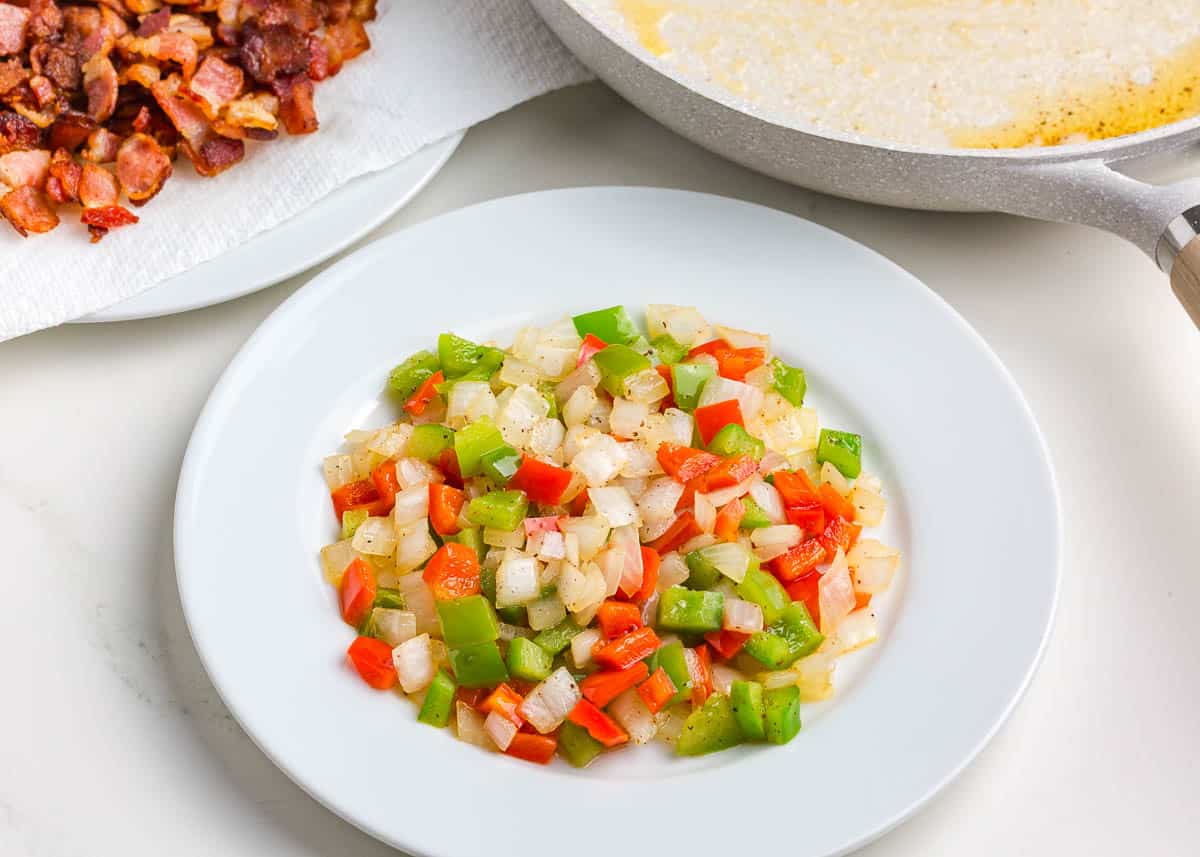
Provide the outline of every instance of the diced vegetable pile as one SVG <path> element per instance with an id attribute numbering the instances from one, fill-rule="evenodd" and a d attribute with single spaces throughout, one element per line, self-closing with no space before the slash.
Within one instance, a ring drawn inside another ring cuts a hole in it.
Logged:
<path id="1" fill-rule="evenodd" d="M 392 371 L 387 384 L 405 413 L 393 426 L 347 434 L 349 451 L 325 458 L 324 469 L 342 538 L 321 550 L 325 575 L 337 590 L 343 619 L 358 631 L 348 657 L 364 681 L 379 690 L 398 688 L 419 704 L 418 720 L 441 729 L 452 724 L 460 739 L 530 761 L 548 763 L 556 753 L 583 767 L 603 752 L 661 737 L 681 755 L 700 755 L 748 742 L 787 743 L 800 729 L 800 704 L 829 697 L 836 659 L 877 639 L 870 598 L 890 586 L 900 553 L 860 533 L 881 523 L 885 507 L 879 480 L 862 472 L 859 435 L 818 427 L 816 412 L 804 406 L 805 373 L 772 355 L 769 337 L 710 324 L 692 307 L 650 305 L 644 334 L 621 306 L 585 313 L 547 327 L 522 329 L 508 351 L 442 333 L 436 350 L 415 353 Z"/>

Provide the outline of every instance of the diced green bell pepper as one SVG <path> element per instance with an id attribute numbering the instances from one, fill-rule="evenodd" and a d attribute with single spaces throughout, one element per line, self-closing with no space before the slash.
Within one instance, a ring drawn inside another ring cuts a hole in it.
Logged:
<path id="1" fill-rule="evenodd" d="M 404 596 L 400 591 L 395 589 L 379 588 L 377 590 L 373 606 L 382 608 L 402 610 L 406 608 L 406 602 Z"/>
<path id="2" fill-rule="evenodd" d="M 768 742 L 776 744 L 785 744 L 794 738 L 801 728 L 799 688 L 795 685 L 789 685 L 784 687 L 767 690 L 764 694 L 766 729 L 766 735 Z"/>
<path id="3" fill-rule="evenodd" d="M 496 608 L 496 613 L 500 620 L 509 624 L 518 625 L 527 625 L 527 612 L 524 604 Z M 480 573 L 481 589 L 485 597 L 494 605 L 496 594 L 496 568 L 482 567 Z M 481 562 L 486 549 L 482 542 L 481 534 L 478 538 L 478 551 Z M 468 528 L 476 533 L 480 532 L 479 528 Z"/>
<path id="4" fill-rule="evenodd" d="M 729 423 L 721 428 L 712 438 L 708 446 L 709 451 L 724 457 L 730 457 L 736 455 L 748 455 L 759 461 L 765 453 L 766 449 L 764 441 L 753 436 L 743 427 L 735 423 Z"/>
<path id="5" fill-rule="evenodd" d="M 458 598 L 436 601 L 436 608 L 444 639 L 447 645 L 453 648 L 459 648 L 496 640 L 499 636 L 498 620 L 491 603 L 482 595 L 477 594 Z"/>
<path id="6" fill-rule="evenodd" d="M 342 533 L 341 537 L 343 540 L 352 538 L 357 530 L 370 514 L 369 510 L 365 509 L 348 509 L 342 513 Z"/>
<path id="7" fill-rule="evenodd" d="M 846 478 L 857 478 L 861 471 L 862 438 L 858 434 L 828 429 L 821 429 L 816 456 L 818 463 L 831 462 Z"/>
<path id="8" fill-rule="evenodd" d="M 530 639 L 517 637 L 510 641 L 507 654 L 507 664 L 510 674 L 516 678 L 532 682 L 542 681 L 550 675 L 553 665 L 553 656 Z"/>
<path id="9" fill-rule="evenodd" d="M 650 669 L 651 675 L 659 666 L 664 670 L 677 690 L 676 694 L 667 702 L 668 706 L 681 702 L 689 698 L 693 685 L 683 645 L 679 640 L 658 648 L 655 653 L 656 662 Z"/>
<path id="10" fill-rule="evenodd" d="M 730 696 L 735 717 L 745 738 L 750 741 L 763 741 L 766 737 L 764 694 L 763 684 L 755 681 L 739 681 L 732 682 Z"/>
<path id="11" fill-rule="evenodd" d="M 688 354 L 688 349 L 668 335 L 664 334 L 653 339 L 651 343 L 658 357 L 659 363 L 674 364 L 682 360 Z"/>
<path id="12" fill-rule="evenodd" d="M 690 756 L 701 755 L 728 749 L 743 742 L 743 735 L 729 698 L 720 694 L 712 694 L 703 705 L 688 716 L 676 745 L 677 754 Z"/>
<path id="13" fill-rule="evenodd" d="M 575 636 L 583 630 L 574 620 L 569 617 L 551 628 L 543 629 L 533 638 L 533 642 L 552 655 L 557 655 L 565 650 Z"/>
<path id="14" fill-rule="evenodd" d="M 746 641 L 744 651 L 769 668 L 776 670 L 788 668 L 797 660 L 814 652 L 824 640 L 824 636 L 818 630 L 803 602 L 793 602 L 782 610 L 778 619 Z"/>
<path id="15" fill-rule="evenodd" d="M 586 767 L 603 751 L 603 745 L 589 734 L 585 728 L 569 720 L 563 723 L 558 734 L 558 752 L 571 765 L 578 768 Z"/>
<path id="16" fill-rule="evenodd" d="M 739 525 L 740 529 L 755 529 L 768 527 L 773 523 L 762 508 L 749 495 L 742 497 L 743 509 L 743 516 Z"/>
<path id="17" fill-rule="evenodd" d="M 467 509 L 467 519 L 472 523 L 483 527 L 507 531 L 515 530 L 522 523 L 528 510 L 528 499 L 522 491 L 493 491 L 470 500 Z"/>
<path id="18" fill-rule="evenodd" d="M 483 561 L 487 548 L 483 540 L 481 527 L 464 527 L 457 533 L 443 537 L 445 542 L 455 542 L 473 548 L 480 562 Z M 489 598 L 494 601 L 494 569 L 492 573 L 493 587 Z"/>
<path id="19" fill-rule="evenodd" d="M 695 410 L 704 385 L 715 375 L 715 369 L 707 363 L 676 363 L 671 366 L 673 398 L 680 409 L 690 412 Z"/>
<path id="20" fill-rule="evenodd" d="M 492 641 L 458 648 L 450 648 L 449 655 L 452 668 L 460 685 L 469 688 L 490 687 L 508 679 L 508 672 L 496 642 Z"/>
<path id="21" fill-rule="evenodd" d="M 558 404 L 555 389 L 555 384 L 547 382 L 542 382 L 538 387 L 539 392 L 549 405 L 549 410 L 547 417 L 551 419 L 559 419 L 559 413 Z"/>
<path id="22" fill-rule="evenodd" d="M 497 613 L 501 620 L 509 624 L 523 626 L 528 624 L 527 612 L 526 605 L 521 604 L 497 608 Z"/>
<path id="23" fill-rule="evenodd" d="M 499 430 L 491 419 L 483 417 L 454 434 L 453 441 L 461 475 L 465 477 L 477 475 L 481 472 L 483 456 L 492 451 L 507 446 Z"/>
<path id="24" fill-rule="evenodd" d="M 441 368 L 438 357 L 426 350 L 422 350 L 415 353 L 393 369 L 389 375 L 388 387 L 402 399 L 406 399 L 411 396 L 421 384 Z"/>
<path id="25" fill-rule="evenodd" d="M 443 670 L 439 670 L 427 690 L 425 698 L 418 715 L 418 721 L 437 727 L 446 727 L 449 722 L 454 703 L 457 686 L 453 679 Z"/>
<path id="26" fill-rule="evenodd" d="M 806 392 L 806 377 L 803 369 L 788 366 L 778 358 L 774 358 L 771 363 L 773 374 L 772 384 L 775 391 L 792 404 L 798 407 L 802 406 Z"/>
<path id="27" fill-rule="evenodd" d="M 442 451 L 453 446 L 455 433 L 452 429 L 441 425 L 431 423 L 415 426 L 407 444 L 406 455 L 428 461 L 433 461 L 440 455 Z"/>
<path id="28" fill-rule="evenodd" d="M 629 344 L 641 334 L 623 306 L 619 305 L 574 316 L 572 320 L 578 335 L 582 338 L 590 334 L 609 344 Z"/>
<path id="29" fill-rule="evenodd" d="M 506 485 L 520 466 L 522 455 L 512 447 L 505 445 L 505 446 L 492 450 L 481 457 L 481 466 L 483 473 L 500 485 Z"/>
<path id="30" fill-rule="evenodd" d="M 608 346 L 594 355 L 592 359 L 601 373 L 601 384 L 612 396 L 623 396 L 625 392 L 625 381 L 638 373 L 651 368 L 650 360 L 627 346 L 618 344 Z"/>
<path id="31" fill-rule="evenodd" d="M 448 379 L 459 379 L 476 369 L 484 373 L 480 380 L 485 380 L 502 365 L 505 352 L 493 347 L 480 345 L 450 333 L 442 333 L 438 339 L 438 356 L 444 376 Z"/>
<path id="32" fill-rule="evenodd" d="M 720 592 L 690 590 L 679 586 L 672 586 L 661 594 L 658 609 L 658 625 L 665 630 L 701 633 L 721 630 L 724 608 L 724 597 Z"/>
<path id="33" fill-rule="evenodd" d="M 768 625 L 777 620 L 785 607 L 791 602 L 783 587 L 774 576 L 760 568 L 751 568 L 742 582 L 737 585 L 736 591 L 742 599 L 758 604 L 762 607 L 765 621 Z"/>
<path id="34" fill-rule="evenodd" d="M 685 562 L 689 570 L 689 575 L 683 584 L 690 589 L 701 590 L 710 589 L 718 583 L 722 576 L 720 572 L 701 550 L 697 549 L 685 555 Z"/>

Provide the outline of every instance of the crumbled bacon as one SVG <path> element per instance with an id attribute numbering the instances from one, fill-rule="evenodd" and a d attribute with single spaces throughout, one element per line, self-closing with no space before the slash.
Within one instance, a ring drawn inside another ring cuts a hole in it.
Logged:
<path id="1" fill-rule="evenodd" d="M 88 226 L 92 244 L 100 241 L 110 229 L 137 223 L 140 219 L 122 206 L 115 204 L 95 207 L 89 206 L 84 209 L 80 221 Z"/>
<path id="2" fill-rule="evenodd" d="M 31 15 L 28 9 L 5 3 L 0 5 L 0 56 L 20 54 L 25 48 L 27 28 Z"/>
<path id="3" fill-rule="evenodd" d="M 31 74 L 18 59 L 0 60 L 0 97 L 5 95 L 27 81 Z"/>
<path id="4" fill-rule="evenodd" d="M 240 95 L 244 84 L 244 74 L 240 68 L 229 64 L 214 56 L 207 56 L 183 92 L 192 97 L 199 105 L 209 120 L 216 119 L 222 109 Z"/>
<path id="5" fill-rule="evenodd" d="M 137 133 L 124 140 L 118 152 L 116 162 L 117 177 L 122 189 L 133 204 L 140 206 L 157 194 L 172 171 L 171 161 L 154 139 L 143 133 Z"/>
<path id="6" fill-rule="evenodd" d="M 57 149 L 51 159 L 46 186 L 47 194 L 57 203 L 61 204 L 77 201 L 78 197 L 78 187 L 82 172 L 82 168 L 65 149 Z"/>
<path id="7" fill-rule="evenodd" d="M 0 156 L 0 181 L 12 188 L 27 186 L 41 188 L 45 183 L 51 158 L 50 152 L 45 150 L 19 150 Z"/>
<path id="8" fill-rule="evenodd" d="M 368 50 L 370 46 L 370 40 L 361 21 L 351 18 L 344 22 L 329 26 L 326 31 L 326 40 L 330 42 L 337 48 L 342 62 L 348 61 Z"/>
<path id="9" fill-rule="evenodd" d="M 18 113 L 0 110 L 0 154 L 20 149 L 36 148 L 40 144 L 42 132 L 32 121 Z"/>
<path id="10" fill-rule="evenodd" d="M 85 207 L 101 207 L 117 204 L 119 197 L 119 187 L 116 177 L 105 168 L 91 163 L 85 163 L 82 167 L 78 188 L 78 195 L 81 202 Z"/>
<path id="11" fill-rule="evenodd" d="M 99 127 L 87 137 L 87 145 L 80 155 L 83 160 L 94 163 L 111 163 L 115 158 L 122 139 L 120 135 L 114 133 L 103 127 Z"/>
<path id="12" fill-rule="evenodd" d="M 67 111 L 59 115 L 48 131 L 48 143 L 51 149 L 63 149 L 72 152 L 82 145 L 98 127 L 98 123 L 86 114 L 72 111 Z"/>
<path id="13" fill-rule="evenodd" d="M 170 7 L 164 6 L 155 11 L 147 15 L 142 19 L 136 32 L 137 37 L 147 38 L 160 32 L 165 29 L 170 21 L 171 15 Z"/>
<path id="14" fill-rule="evenodd" d="M 301 73 L 287 78 L 277 79 L 273 85 L 280 99 L 280 118 L 289 134 L 297 135 L 315 132 L 319 126 L 313 102 L 314 86 L 305 74 Z"/>
<path id="15" fill-rule="evenodd" d="M 98 53 L 92 56 L 83 66 L 84 88 L 87 94 L 88 106 L 88 115 L 101 124 L 110 118 L 116 108 L 119 84 L 114 66 L 107 56 Z"/>
<path id="16" fill-rule="evenodd" d="M 64 24 L 64 13 L 53 0 L 30 0 L 28 7 L 31 16 L 27 34 L 29 38 L 37 42 L 49 42 L 57 39 L 62 31 Z"/>
<path id="17" fill-rule="evenodd" d="M 30 186 L 21 186 L 0 197 L 0 213 L 23 237 L 31 233 L 45 233 L 56 227 L 59 222 L 58 216 L 45 197 L 38 189 Z"/>
<path id="18" fill-rule="evenodd" d="M 279 77 L 295 74 L 306 69 L 310 59 L 307 34 L 286 24 L 274 24 L 261 27 L 252 22 L 243 27 L 243 40 L 240 53 L 241 65 L 256 82 L 269 84 Z"/>

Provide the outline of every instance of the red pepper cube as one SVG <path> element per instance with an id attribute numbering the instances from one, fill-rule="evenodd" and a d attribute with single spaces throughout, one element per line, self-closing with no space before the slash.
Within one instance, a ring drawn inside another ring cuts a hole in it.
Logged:
<path id="1" fill-rule="evenodd" d="M 524 491 L 529 500 L 544 505 L 557 505 L 571 482 L 572 476 L 569 470 L 539 460 L 526 454 L 522 459 L 521 464 L 508 483 L 507 489 Z"/>
<path id="2" fill-rule="evenodd" d="M 592 674 L 583 679 L 579 684 L 582 695 L 597 706 L 603 708 L 619 695 L 640 682 L 648 676 L 648 669 L 645 663 L 640 661 L 623 670 L 604 670 Z"/>
<path id="3" fill-rule="evenodd" d="M 629 736 L 627 732 L 592 702 L 582 698 L 568 716 L 570 721 L 586 729 L 591 736 L 605 746 L 610 748 L 628 742 Z"/>
<path id="4" fill-rule="evenodd" d="M 744 427 L 744 420 L 739 401 L 735 398 L 694 409 L 694 417 L 697 430 L 704 444 L 708 445 L 716 434 L 727 425 L 734 424 Z"/>
<path id="5" fill-rule="evenodd" d="M 722 463 L 722 458 L 711 453 L 689 447 L 671 443 L 661 443 L 655 456 L 663 470 L 677 482 L 686 483 L 706 473 Z"/>
<path id="6" fill-rule="evenodd" d="M 651 713 L 657 713 L 663 709 L 675 695 L 677 690 L 665 670 L 660 666 L 648 679 L 638 686 L 638 695 Z"/>
<path id="7" fill-rule="evenodd" d="M 651 627 L 642 627 L 627 633 L 603 645 L 596 650 L 593 656 L 599 664 L 620 670 L 626 669 L 647 657 L 661 646 L 661 641 Z"/>
<path id="8" fill-rule="evenodd" d="M 344 570 L 339 589 L 339 595 L 342 617 L 349 624 L 355 627 L 360 626 L 372 609 L 376 595 L 376 582 L 374 569 L 362 557 L 356 557 Z"/>
<path id="9" fill-rule="evenodd" d="M 382 641 L 371 637 L 359 636 L 352 643 L 348 649 L 347 654 L 352 664 L 362 679 L 373 688 L 387 690 L 396 685 L 398 678 L 392 656 L 392 648 Z"/>
<path id="10" fill-rule="evenodd" d="M 595 614 L 605 638 L 611 640 L 638 628 L 642 627 L 641 611 L 635 604 L 610 599 L 603 602 Z"/>
<path id="11" fill-rule="evenodd" d="M 549 735 L 543 735 L 526 732 L 518 732 L 513 738 L 505 753 L 516 758 L 540 764 L 547 764 L 553 759 L 557 746 L 557 739 Z"/>

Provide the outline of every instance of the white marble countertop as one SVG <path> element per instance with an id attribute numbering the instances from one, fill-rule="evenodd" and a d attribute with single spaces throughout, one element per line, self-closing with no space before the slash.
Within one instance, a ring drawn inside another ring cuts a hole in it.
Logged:
<path id="1" fill-rule="evenodd" d="M 441 175 L 378 235 L 480 200 L 532 190 L 583 184 L 649 184 L 708 191 L 767 204 L 830 226 L 888 255 L 937 290 L 984 335 L 1020 382 L 1048 439 L 1058 471 L 1066 529 L 1064 574 L 1058 623 L 1041 670 L 1009 723 L 976 763 L 915 819 L 860 853 L 867 855 L 1184 855 L 1199 842 L 1200 725 L 1200 339 L 1151 263 L 1118 239 L 1078 227 L 1041 224 L 1001 216 L 916 213 L 871 207 L 797 190 L 728 164 L 653 124 L 597 84 L 542 98 L 474 129 Z M 274 767 L 235 725 L 204 675 L 183 624 L 172 566 L 172 508 L 179 466 L 193 422 L 218 375 L 246 336 L 309 275 L 223 306 L 158 320 L 58 328 L 0 345 L 0 520 L 6 617 L 0 624 L 0 664 L 7 691 L 0 709 L 0 853 L 9 857 L 76 855 L 384 855 L 394 853 L 322 809 Z M 1145 168 L 1156 177 L 1200 166 L 1196 154 Z M 1021 593 L 996 580 L 996 610 L 1021 610 Z"/>

